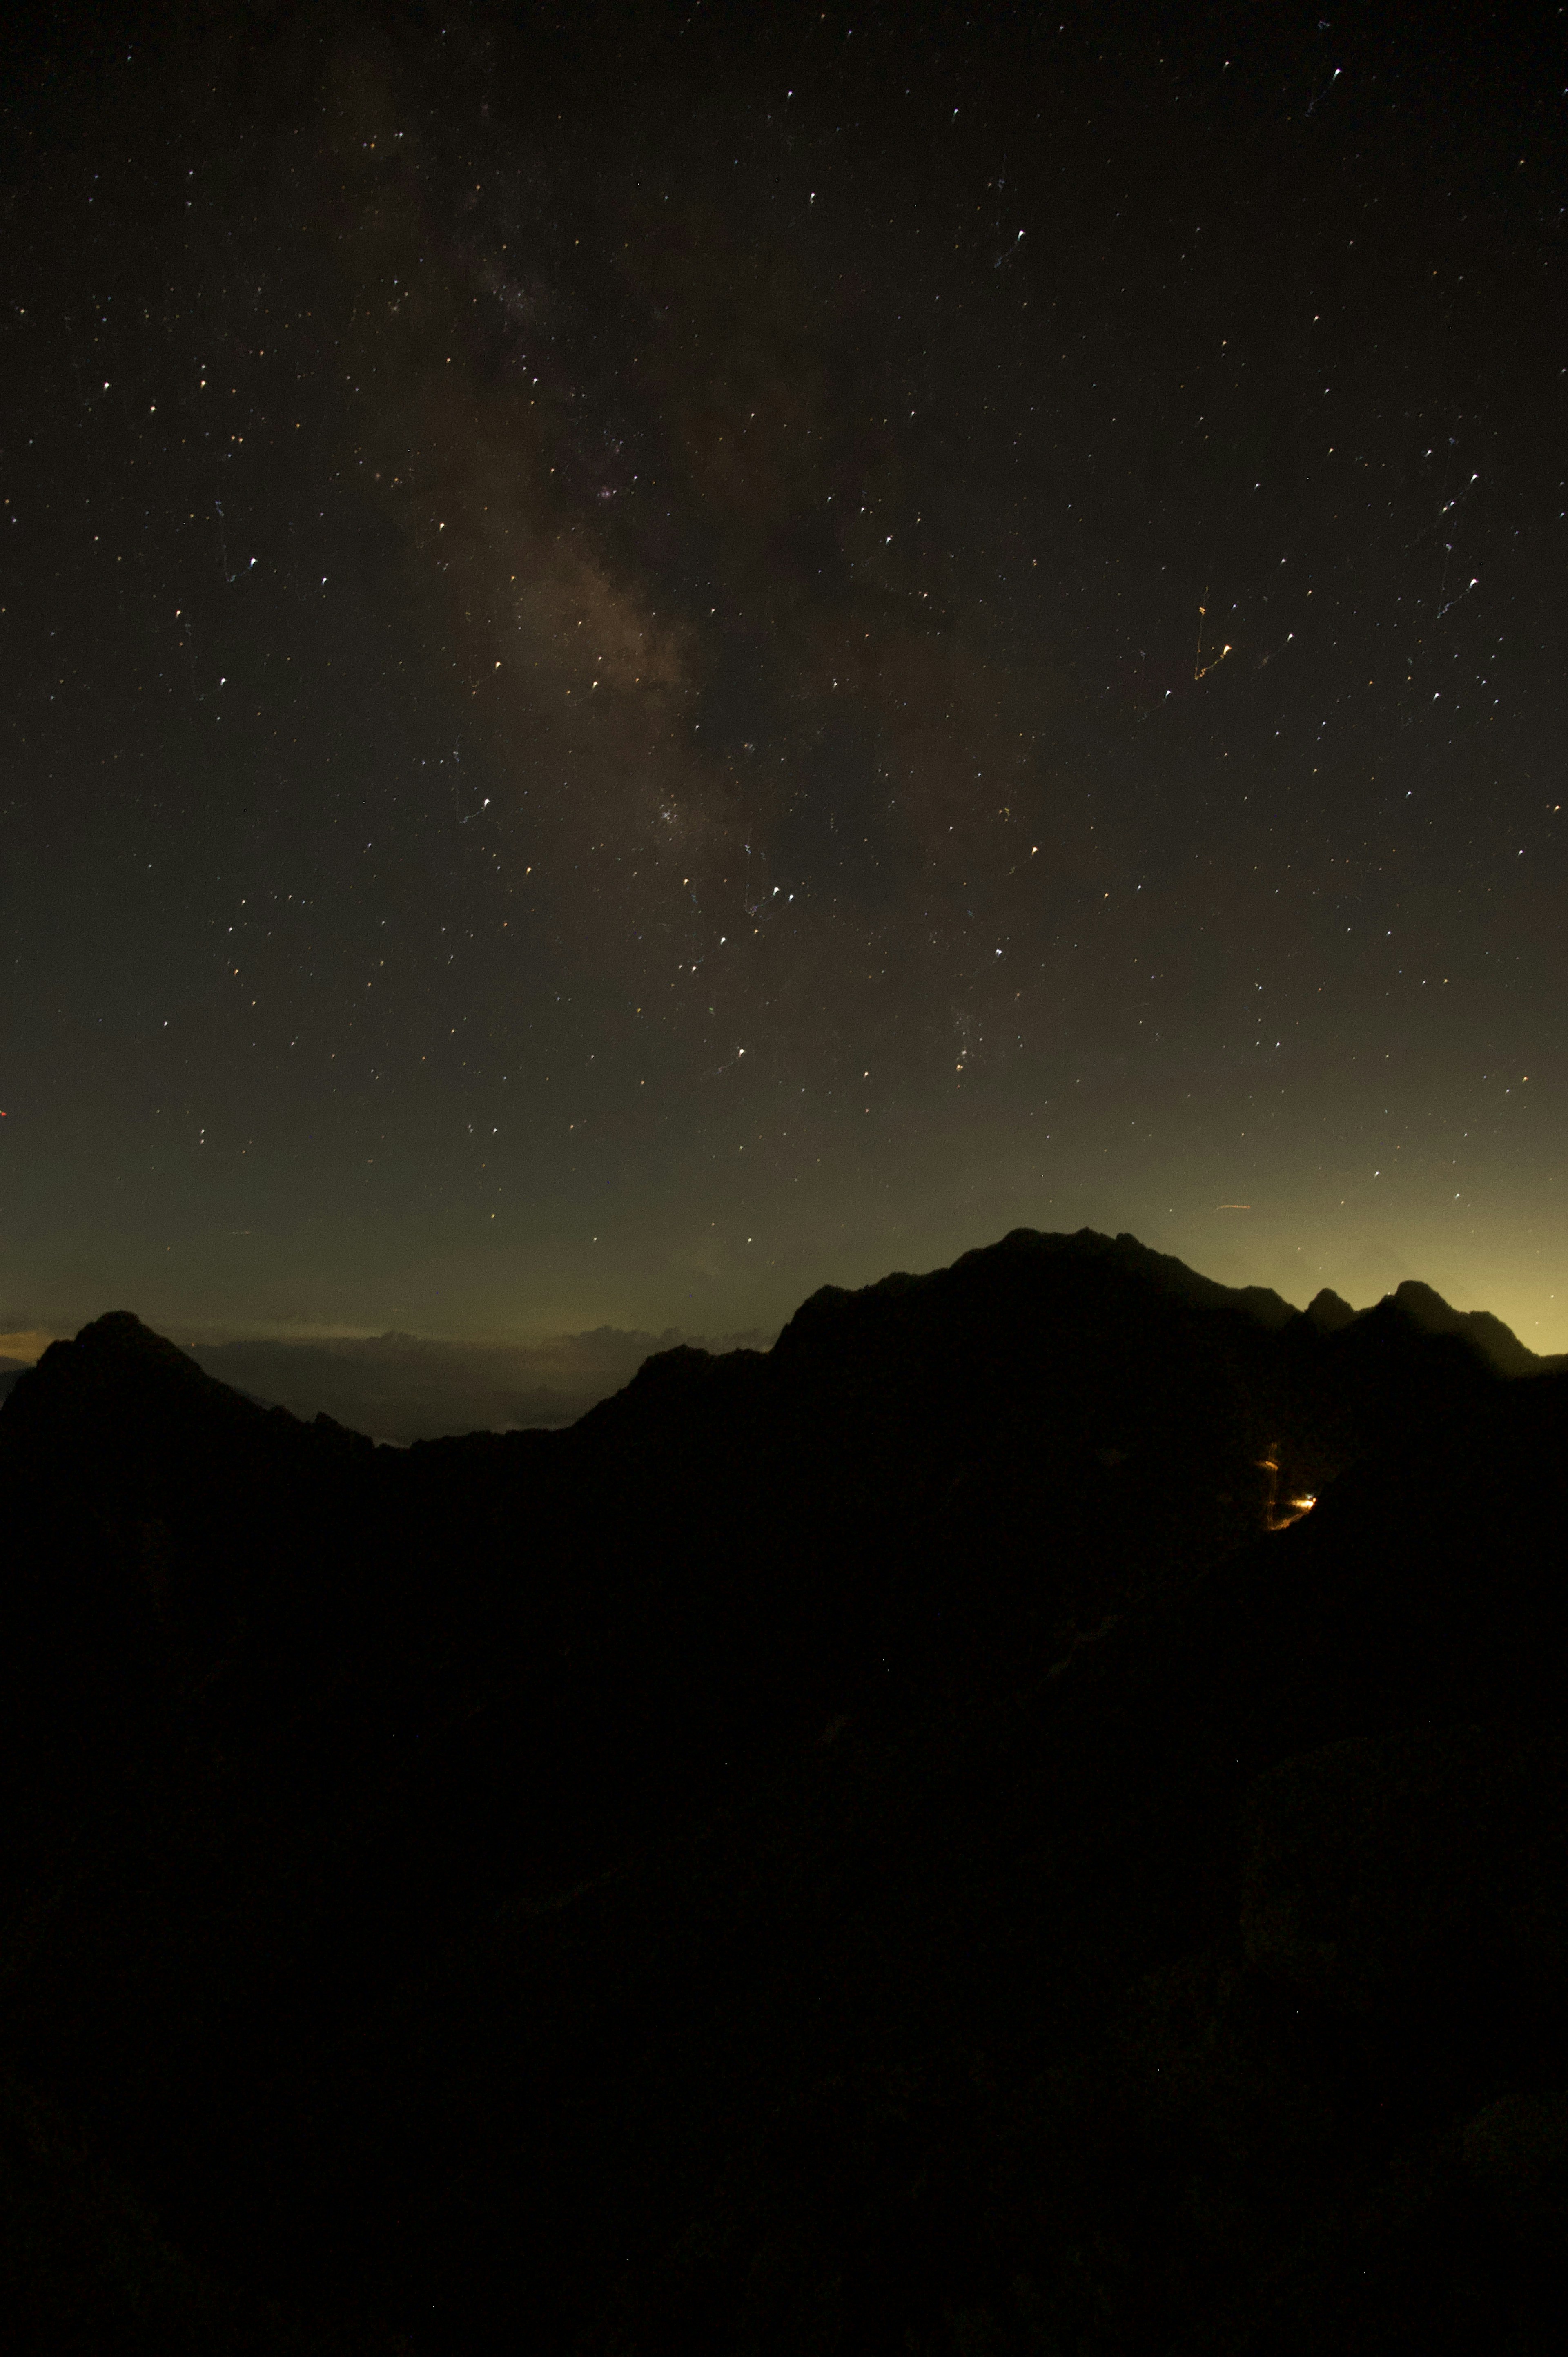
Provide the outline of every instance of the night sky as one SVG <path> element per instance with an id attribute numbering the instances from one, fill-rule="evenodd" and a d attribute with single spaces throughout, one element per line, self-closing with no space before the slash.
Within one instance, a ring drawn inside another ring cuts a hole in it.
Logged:
<path id="1" fill-rule="evenodd" d="M 1123 1229 L 1219 1277 L 1369 1301 L 1409 1275 L 1503 1317 L 1537 1350 L 1568 1349 L 1567 317 L 1563 12 L 1283 7 L 805 9 L 246 7 L 59 15 L 0 83 L 4 1005 L 0 1041 L 0 1351 L 120 1306 L 179 1336 L 772 1329 L 816 1286 L 937 1265 L 1013 1227 Z"/>

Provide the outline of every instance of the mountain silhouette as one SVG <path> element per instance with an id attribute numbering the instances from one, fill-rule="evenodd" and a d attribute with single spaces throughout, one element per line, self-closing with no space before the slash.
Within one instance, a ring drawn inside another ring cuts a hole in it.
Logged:
<path id="1" fill-rule="evenodd" d="M 1501 1320 L 1486 1312 L 1461 1313 L 1454 1310 L 1434 1289 L 1411 1279 L 1401 1284 L 1392 1297 L 1394 1308 L 1423 1332 L 1462 1335 L 1502 1373 L 1518 1374 L 1537 1371 L 1541 1362 Z"/>
<path id="2" fill-rule="evenodd" d="M 1247 2350 L 1556 2345 L 1554 2255 L 1563 2230 L 1568 1763 L 1561 1725 L 1568 1380 L 1493 1320 L 1409 1284 L 1368 1311 L 1218 1286 L 1131 1238 L 1016 1232 L 940 1272 L 811 1296 L 768 1351 L 664 1351 L 573 1427 L 386 1447 L 242 1397 L 124 1311 L 49 1349 L 0 1407 L 1 1588 L 1 2268 L 21 2348 L 251 2350 Z"/>

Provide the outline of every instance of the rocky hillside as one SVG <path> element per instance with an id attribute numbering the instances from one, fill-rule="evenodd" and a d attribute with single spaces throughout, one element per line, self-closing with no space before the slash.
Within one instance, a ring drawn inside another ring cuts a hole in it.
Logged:
<path id="1" fill-rule="evenodd" d="M 241 1397 L 124 1313 L 49 1351 L 0 1408 L 0 1733 L 8 1806 L 0 1821 L 0 2282 L 26 2348 L 85 2350 L 1081 2351 L 1416 2349 L 1453 2337 L 1524 2351 L 1555 2342 L 1552 2253 L 1568 2221 L 1563 1531 L 1568 1524 L 1568 1377 L 1413 1286 L 1367 1312 L 1224 1289 L 1123 1238 L 1016 1235 L 930 1276 L 812 1297 L 768 1353 L 666 1352 L 574 1428 L 389 1448 Z M 1280 1500 L 1312 1495 L 1313 1510 L 1276 1531 Z"/>

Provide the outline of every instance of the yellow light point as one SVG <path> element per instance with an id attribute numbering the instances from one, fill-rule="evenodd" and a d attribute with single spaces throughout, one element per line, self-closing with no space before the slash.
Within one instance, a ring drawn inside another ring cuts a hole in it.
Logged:
<path id="1" fill-rule="evenodd" d="M 1229 656 L 1233 650 L 1229 641 L 1205 663 L 1203 656 L 1204 625 L 1207 610 L 1206 603 L 1200 603 L 1197 641 L 1195 658 L 1194 681 L 1199 682 Z M 1208 593 L 1206 588 L 1205 601 Z"/>
<path id="2" fill-rule="evenodd" d="M 1278 1493 L 1279 1460 L 1273 1456 L 1255 1461 L 1258 1469 L 1269 1475 L 1268 1493 L 1264 1508 L 1265 1528 L 1272 1534 L 1287 1528 L 1316 1504 L 1316 1493 L 1305 1493 L 1280 1500 Z"/>

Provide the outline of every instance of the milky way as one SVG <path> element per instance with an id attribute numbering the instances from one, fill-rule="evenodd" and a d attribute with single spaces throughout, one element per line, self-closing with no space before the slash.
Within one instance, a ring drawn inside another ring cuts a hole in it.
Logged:
<path id="1" fill-rule="evenodd" d="M 1147 9 L 973 25 L 933 13 L 651 10 L 419 23 L 404 11 L 204 12 L 31 59 L 5 91 L 11 300 L 3 319 L 7 1025 L 1 1137 L 8 1327 L 59 1331 L 113 1303 L 189 1329 L 519 1335 L 597 1322 L 716 1331 L 778 1322 L 811 1286 L 942 1260 L 1013 1225 L 1123 1227 L 1219 1275 L 1366 1299 L 1411 1273 L 1503 1314 L 1536 1349 L 1568 1347 L 1564 1111 L 1563 92 L 1524 36 L 1472 58 L 1436 11 L 1417 28 L 1283 10 L 1159 27 Z"/>

